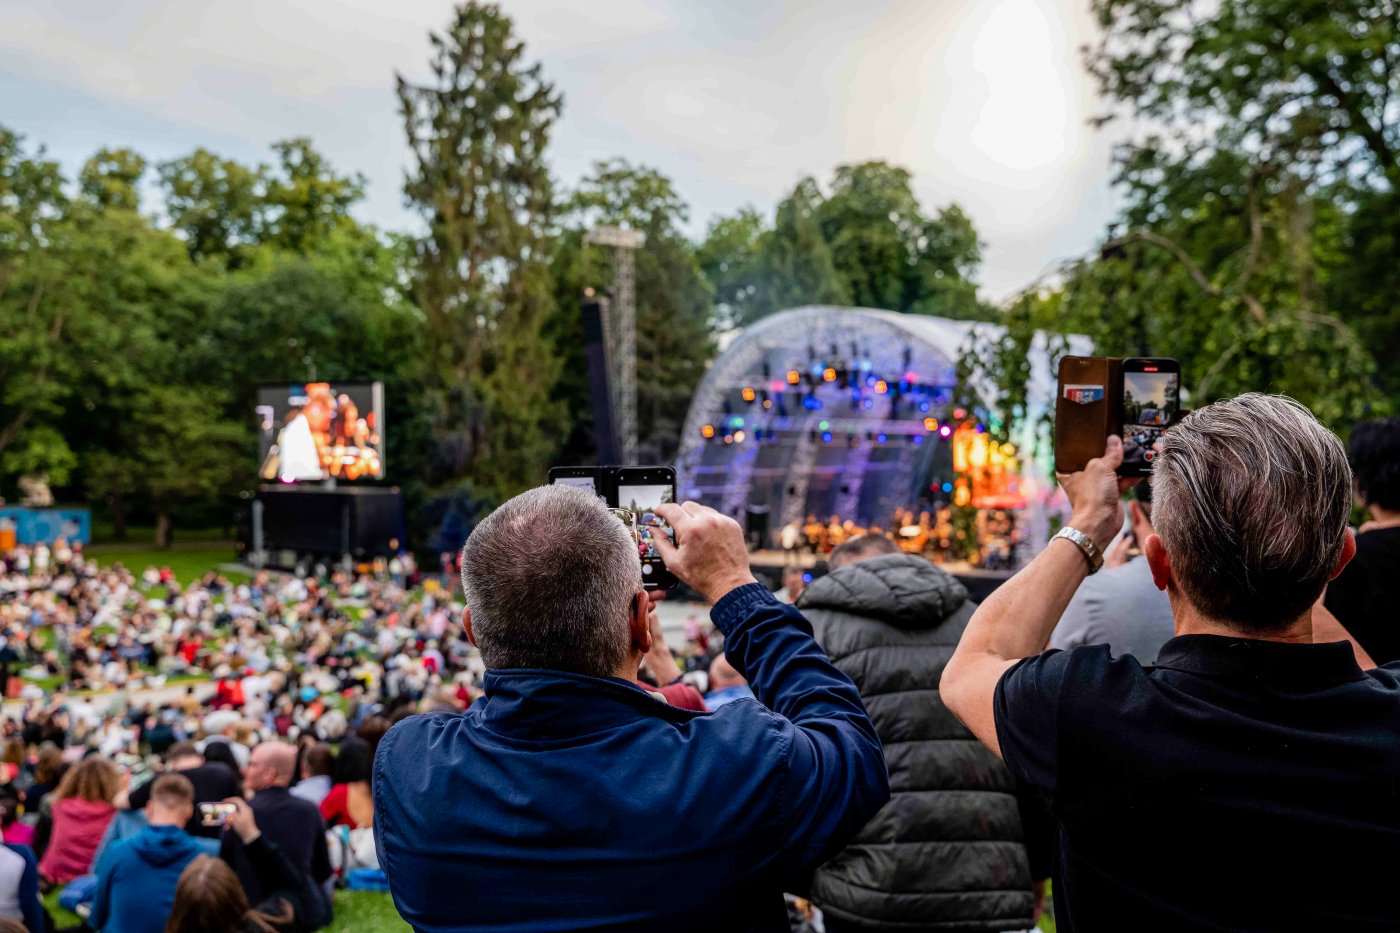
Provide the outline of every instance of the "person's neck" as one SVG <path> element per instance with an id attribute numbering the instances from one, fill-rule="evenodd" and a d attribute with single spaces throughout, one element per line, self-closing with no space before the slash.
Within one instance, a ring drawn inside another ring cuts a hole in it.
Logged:
<path id="1" fill-rule="evenodd" d="M 1266 641 L 1303 644 L 1313 644 L 1313 631 L 1310 613 L 1305 613 L 1296 620 L 1284 627 L 1269 631 L 1244 630 L 1228 622 L 1207 617 L 1183 601 L 1174 607 L 1175 631 L 1176 636 L 1203 634 Z"/>
<path id="2" fill-rule="evenodd" d="M 1373 504 L 1368 504 L 1367 510 L 1373 518 L 1367 524 L 1374 526 L 1391 526 L 1400 525 L 1400 510 L 1387 509 Z"/>
<path id="3" fill-rule="evenodd" d="M 152 815 L 148 821 L 148 825 L 154 827 L 163 826 L 184 827 L 187 821 L 174 815 L 157 813 Z"/>

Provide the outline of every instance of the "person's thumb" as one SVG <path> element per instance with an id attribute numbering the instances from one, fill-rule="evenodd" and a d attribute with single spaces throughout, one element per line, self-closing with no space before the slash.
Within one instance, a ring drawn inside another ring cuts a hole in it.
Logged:
<path id="1" fill-rule="evenodd" d="M 1114 470 L 1122 463 L 1124 454 L 1122 438 L 1116 434 L 1108 436 L 1103 458 L 1105 465 Z"/>

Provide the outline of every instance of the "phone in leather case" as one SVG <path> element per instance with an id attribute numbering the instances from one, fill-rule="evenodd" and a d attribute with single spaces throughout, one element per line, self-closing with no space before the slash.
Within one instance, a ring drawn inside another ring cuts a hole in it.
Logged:
<path id="1" fill-rule="evenodd" d="M 1122 430 L 1122 361 L 1116 358 L 1104 357 L 1066 356 L 1060 360 L 1057 389 L 1054 446 L 1056 472 L 1070 473 L 1082 470 L 1090 460 L 1102 455 L 1108 437 Z"/>

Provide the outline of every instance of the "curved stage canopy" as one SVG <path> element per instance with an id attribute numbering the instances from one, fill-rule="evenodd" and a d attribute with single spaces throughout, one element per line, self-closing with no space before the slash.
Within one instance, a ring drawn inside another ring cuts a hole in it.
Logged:
<path id="1" fill-rule="evenodd" d="M 958 385 L 957 362 L 965 349 L 1001 333 L 996 325 L 869 309 L 813 306 L 774 313 L 735 336 L 701 380 L 687 418 L 677 465 L 680 496 L 710 505 L 745 522 L 771 548 L 780 527 L 810 515 L 841 518 L 889 529 L 896 510 L 918 510 L 951 502 L 998 508 L 1023 508 L 1025 541 L 1044 541 L 1050 463 L 1049 446 L 1033 427 L 1053 404 L 1055 380 L 1043 335 L 1038 337 L 1032 354 L 1026 425 L 1008 444 L 990 444 L 992 463 L 989 467 L 986 425 L 998 426 L 995 386 L 975 385 L 976 393 Z M 1088 352 L 1083 338 L 1071 338 L 1072 352 Z M 979 397 L 992 407 L 984 411 L 970 402 Z M 974 487 L 968 451 L 978 475 Z"/>

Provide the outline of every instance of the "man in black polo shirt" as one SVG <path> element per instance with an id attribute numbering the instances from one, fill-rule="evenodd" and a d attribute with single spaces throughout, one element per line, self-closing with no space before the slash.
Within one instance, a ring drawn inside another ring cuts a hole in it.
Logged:
<path id="1" fill-rule="evenodd" d="M 1061 828 L 1055 891 L 1058 928 L 1076 931 L 1159 930 L 1302 931 L 1399 929 L 1400 911 L 1389 853 L 1400 847 L 1400 665 L 1362 672 L 1349 643 L 1336 623 L 1314 630 L 1312 607 L 1355 550 L 1349 519 L 1351 482 L 1343 445 L 1300 405 L 1283 397 L 1252 394 L 1198 409 L 1168 433 L 1153 470 L 1156 533 L 1143 542 L 1154 580 L 1171 599 L 1176 634 L 1155 659 L 1111 656 L 1106 645 L 1040 653 L 1063 609 L 1120 525 L 1119 439 L 1081 473 L 1060 477 L 1073 508 L 1071 523 L 1029 566 L 980 605 L 942 677 L 941 690 L 946 705 L 1021 778 L 1045 794 Z"/>

